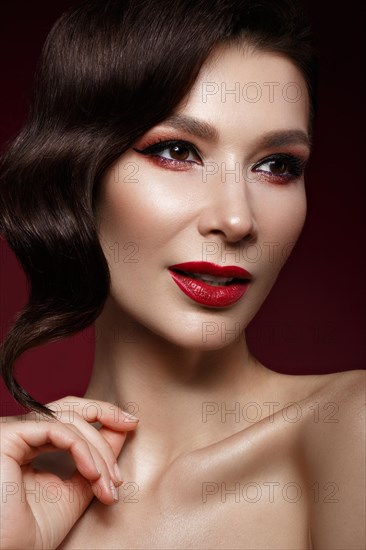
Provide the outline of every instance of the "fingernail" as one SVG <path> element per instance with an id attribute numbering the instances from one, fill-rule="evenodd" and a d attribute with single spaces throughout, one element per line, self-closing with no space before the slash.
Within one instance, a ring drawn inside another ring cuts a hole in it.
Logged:
<path id="1" fill-rule="evenodd" d="M 129 413 L 125 413 L 124 421 L 125 419 L 125 421 L 138 422 L 139 420 L 138 418 L 134 416 Z"/>
<path id="2" fill-rule="evenodd" d="M 117 501 L 119 500 L 118 492 L 112 481 L 110 481 L 110 489 L 114 500 Z"/>
<path id="3" fill-rule="evenodd" d="M 117 479 L 121 484 L 123 481 L 121 477 L 120 471 L 117 463 L 116 462 L 114 466 L 114 471 Z"/>
<path id="4" fill-rule="evenodd" d="M 100 476 L 101 476 L 101 472 L 97 465 L 95 461 L 93 460 L 94 462 L 95 468 L 97 472 L 99 475 Z"/>

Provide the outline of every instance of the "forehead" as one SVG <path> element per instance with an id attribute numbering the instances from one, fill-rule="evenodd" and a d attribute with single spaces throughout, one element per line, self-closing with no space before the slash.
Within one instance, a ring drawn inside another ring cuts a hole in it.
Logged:
<path id="1" fill-rule="evenodd" d="M 275 53 L 241 48 L 234 45 L 217 48 L 203 66 L 190 92 L 177 108 L 176 112 L 209 121 L 218 129 L 223 138 L 226 132 L 230 133 L 237 131 L 254 135 L 280 130 L 299 129 L 308 132 L 309 118 L 309 99 L 305 80 L 293 62 L 284 56 Z"/>

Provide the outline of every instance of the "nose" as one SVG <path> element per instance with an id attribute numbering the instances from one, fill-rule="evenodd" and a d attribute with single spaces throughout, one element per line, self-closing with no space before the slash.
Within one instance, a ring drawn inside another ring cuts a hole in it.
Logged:
<path id="1" fill-rule="evenodd" d="M 258 236 L 257 223 L 252 202 L 250 198 L 246 183 L 243 176 L 239 178 L 226 178 L 219 174 L 211 181 L 209 180 L 203 185 L 207 185 L 206 200 L 199 219 L 199 231 L 206 238 L 215 235 L 221 235 L 228 242 L 236 243 L 244 239 L 249 242 Z"/>

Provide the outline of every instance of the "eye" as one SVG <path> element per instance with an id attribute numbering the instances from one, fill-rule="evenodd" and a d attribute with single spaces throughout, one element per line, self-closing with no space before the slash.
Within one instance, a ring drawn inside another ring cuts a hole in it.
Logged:
<path id="1" fill-rule="evenodd" d="M 252 171 L 262 173 L 266 178 L 288 181 L 298 179 L 303 173 L 305 168 L 306 162 L 306 159 L 289 154 L 284 154 L 276 154 L 266 158 L 255 164 L 252 168 Z"/>
<path id="2" fill-rule="evenodd" d="M 169 164 L 173 167 L 188 167 L 193 164 L 201 164 L 201 159 L 195 147 L 189 142 L 178 140 L 171 140 L 167 141 L 161 141 L 152 144 L 141 150 L 134 148 L 135 151 L 143 155 L 154 157 L 162 164 Z"/>
<path id="3" fill-rule="evenodd" d="M 287 172 L 288 172 L 288 166 L 286 162 L 284 160 L 280 159 L 275 159 L 261 165 L 262 166 L 261 171 L 267 171 L 274 175 L 282 175 Z M 264 169 L 265 166 L 268 166 L 267 170 Z"/>

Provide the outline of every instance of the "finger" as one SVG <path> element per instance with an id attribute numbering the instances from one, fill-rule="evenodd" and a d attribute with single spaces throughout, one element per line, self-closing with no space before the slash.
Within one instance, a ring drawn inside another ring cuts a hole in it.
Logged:
<path id="1" fill-rule="evenodd" d="M 119 455 L 126 440 L 127 436 L 127 432 L 119 433 L 121 432 L 116 432 L 107 427 L 103 427 L 98 431 L 108 443 L 113 451 L 115 457 L 118 458 Z"/>
<path id="2" fill-rule="evenodd" d="M 61 422 L 53 423 L 38 421 L 40 422 L 27 422 L 18 426 L 16 431 L 12 430 L 8 432 L 8 437 L 2 438 L 3 448 L 7 450 L 2 454 L 14 460 L 13 471 L 16 462 L 19 466 L 27 464 L 44 450 L 45 445 L 51 444 L 58 450 L 65 451 L 70 454 L 79 473 L 89 481 L 96 497 L 105 504 L 111 504 L 117 500 L 117 492 L 109 474 L 107 466 L 99 454 L 87 440 L 80 434 L 75 426 L 66 425 Z M 99 456 L 99 460 L 95 460 L 93 456 Z"/>
<path id="3" fill-rule="evenodd" d="M 71 500 L 78 506 L 71 512 L 76 515 L 75 519 L 79 518 L 94 497 L 98 499 L 101 503 L 109 506 L 115 504 L 118 500 L 118 489 L 116 489 L 116 494 L 114 499 L 109 492 L 102 491 L 100 487 L 97 487 L 81 476 L 80 472 L 75 472 L 68 482 L 68 486 L 72 488 L 74 498 Z M 73 526 L 74 521 L 70 522 Z"/>
<path id="4" fill-rule="evenodd" d="M 108 427 L 117 431 L 130 431 L 135 429 L 139 420 L 129 413 L 116 405 L 104 401 L 88 399 L 70 396 L 61 400 L 49 403 L 47 406 L 55 411 L 56 415 L 62 414 L 63 421 L 72 422 L 74 414 L 77 413 L 85 420 L 90 423 L 98 422 Z M 65 414 L 65 410 L 69 413 L 68 420 Z"/>
<path id="5" fill-rule="evenodd" d="M 93 482 L 96 494 L 99 489 L 104 497 L 107 493 L 111 493 L 107 499 L 109 504 L 110 497 L 116 500 L 116 494 L 115 487 L 122 484 L 122 480 L 119 474 L 113 452 L 106 440 L 98 433 L 100 432 L 91 426 L 76 414 L 74 420 L 74 424 L 67 424 L 67 427 L 80 435 L 86 442 L 93 457 L 94 462 L 101 474 L 100 478 Z M 109 461 L 113 467 L 108 466 L 108 460 L 103 453 L 111 455 Z"/>
<path id="6" fill-rule="evenodd" d="M 121 485 L 122 481 L 116 460 L 116 456 L 110 444 L 100 431 L 86 421 L 75 412 L 72 424 L 67 424 L 70 428 L 78 430 L 78 432 L 88 443 L 95 462 L 102 474 L 105 475 L 105 468 L 107 468 L 110 478 L 116 486 Z M 126 432 L 115 432 L 122 445 Z"/>
<path id="7" fill-rule="evenodd" d="M 49 422 L 57 422 L 57 420 L 68 425 L 77 425 L 80 435 L 84 436 L 97 467 L 102 474 L 96 484 L 102 486 L 110 485 L 111 479 L 114 485 L 119 486 L 122 481 L 119 469 L 115 459 L 119 454 L 125 440 L 126 431 L 130 431 L 136 428 L 138 420 L 129 413 L 117 406 L 105 401 L 93 400 L 71 396 L 49 403 L 48 407 L 54 410 L 56 418 L 52 418 L 41 416 L 37 413 L 31 413 L 27 415 L 28 419 L 39 420 L 40 417 Z M 116 455 L 113 451 L 107 440 L 99 435 L 99 431 L 90 426 L 90 430 L 86 429 L 88 425 L 97 422 L 104 426 L 109 426 L 111 430 L 115 430 L 121 437 L 114 437 L 110 433 L 110 439 L 112 440 L 116 450 Z M 108 476 L 105 470 L 105 464 L 107 464 Z M 115 487 L 111 487 L 112 495 Z M 78 415 L 82 416 L 81 420 Z M 83 420 L 86 421 L 83 425 Z"/>
<path id="8" fill-rule="evenodd" d="M 92 443 L 107 464 L 108 470 L 111 478 L 116 486 L 120 485 L 122 481 L 116 459 L 121 449 L 125 439 L 125 435 L 113 439 L 116 443 L 117 454 L 115 454 L 109 444 L 91 424 L 98 422 L 100 425 L 105 426 L 122 434 L 136 428 L 138 419 L 134 417 L 119 407 L 108 402 L 75 397 L 71 396 L 48 405 L 52 408 L 57 403 L 60 412 L 56 415 L 60 421 L 75 425 L 84 436 L 86 440 Z M 102 461 L 101 463 L 94 452 L 93 456 L 100 470 L 104 473 L 104 467 Z"/>
<path id="9" fill-rule="evenodd" d="M 11 430 L 2 430 L 1 439 L 1 443 L 2 453 L 5 458 L 8 457 L 16 461 L 19 466 L 28 463 L 40 453 L 43 446 L 51 444 L 59 450 L 63 450 L 69 453 L 72 457 L 79 472 L 86 478 L 92 481 L 97 480 L 101 474 L 94 462 L 92 454 L 85 439 L 69 428 L 60 422 L 50 424 L 47 420 L 38 422 L 27 422 L 18 424 L 14 430 L 14 424 Z"/>
<path id="10" fill-rule="evenodd" d="M 117 459 L 119 455 L 126 440 L 127 434 L 126 432 L 122 433 L 116 432 L 106 427 L 101 427 L 100 432 L 102 435 L 108 442 L 113 451 Z M 123 480 L 123 476 L 121 474 L 118 463 L 116 459 L 115 467 L 117 478 Z"/>

